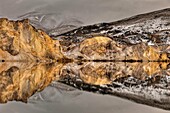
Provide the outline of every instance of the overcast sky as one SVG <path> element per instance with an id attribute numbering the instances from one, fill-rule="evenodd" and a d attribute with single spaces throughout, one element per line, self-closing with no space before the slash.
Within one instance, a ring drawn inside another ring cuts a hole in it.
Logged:
<path id="1" fill-rule="evenodd" d="M 4 17 L 15 18 L 26 13 L 34 11 L 44 13 L 53 13 L 67 15 L 71 15 L 75 17 L 80 19 L 84 24 L 92 24 L 102 22 L 109 22 L 124 18 L 141 13 L 143 13 L 170 7 L 170 0 L 0 0 L 0 17 Z M 7 104 L 0 105 L 0 113 L 4 113 L 15 112 L 13 113 L 32 112 L 43 113 L 51 111 L 52 112 L 57 112 L 57 109 L 60 113 L 64 113 L 68 110 L 70 113 L 81 112 L 90 112 L 88 113 L 97 112 L 103 112 L 102 109 L 106 113 L 128 113 L 126 112 L 133 113 L 161 113 L 166 113 L 170 112 L 148 106 L 142 105 L 115 97 L 99 95 L 94 94 L 90 93 L 82 93 L 84 94 L 78 97 L 78 99 L 68 101 L 62 104 L 58 103 L 42 103 L 33 105 L 29 104 L 10 102 Z M 62 97 L 58 99 L 64 99 Z"/>
<path id="2" fill-rule="evenodd" d="M 0 16 L 7 17 L 15 17 L 24 14 L 28 12 L 34 11 L 50 13 L 58 13 L 62 14 L 67 15 L 69 14 L 79 18 L 86 24 L 90 24 L 94 23 L 103 22 L 113 21 L 141 13 L 165 8 L 170 7 L 170 0 L 0 0 Z"/>

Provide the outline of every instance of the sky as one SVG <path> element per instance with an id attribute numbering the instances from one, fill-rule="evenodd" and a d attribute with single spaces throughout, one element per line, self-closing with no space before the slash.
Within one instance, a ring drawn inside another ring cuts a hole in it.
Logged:
<path id="1" fill-rule="evenodd" d="M 25 14 L 29 12 L 34 12 L 47 13 L 45 14 L 51 13 L 60 14 L 64 16 L 69 15 L 72 17 L 76 18 L 81 21 L 85 24 L 92 24 L 102 22 L 110 22 L 114 21 L 135 15 L 156 10 L 162 9 L 170 7 L 170 0 L 0 0 L 0 17 L 16 18 L 21 15 Z M 135 112 L 141 113 L 145 112 L 146 113 L 152 113 L 150 112 L 159 113 L 166 113 L 170 112 L 151 107 L 134 103 L 126 100 L 111 96 L 96 95 L 96 94 L 82 92 L 82 95 L 79 96 L 72 100 L 66 101 L 63 103 L 43 103 L 29 104 L 10 102 L 8 104 L 0 105 L 0 113 L 6 113 L 10 112 L 11 109 L 13 113 L 19 113 L 27 111 L 28 112 L 47 112 L 51 110 L 57 110 L 61 113 L 69 110 L 70 113 L 81 112 L 87 112 L 91 113 L 96 112 L 103 112 L 100 110 L 105 110 L 106 113 L 114 112 L 119 113 L 137 113 Z M 58 98 L 63 100 L 63 97 Z"/>
<path id="2" fill-rule="evenodd" d="M 79 19 L 85 23 L 86 24 L 90 24 L 102 22 L 109 22 L 121 19 L 138 14 L 152 11 L 169 7 L 170 5 L 170 0 L 106 0 L 56 0 L 0 0 L 0 16 L 3 17 L 15 18 L 16 17 L 24 14 L 29 12 L 33 12 L 52 13 L 60 14 L 65 15 L 71 15 Z"/>

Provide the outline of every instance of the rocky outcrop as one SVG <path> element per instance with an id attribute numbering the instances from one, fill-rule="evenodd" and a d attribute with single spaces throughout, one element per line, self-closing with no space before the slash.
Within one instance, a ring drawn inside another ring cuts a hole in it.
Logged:
<path id="1" fill-rule="evenodd" d="M 48 85 L 57 76 L 63 64 L 57 64 L 56 66 L 56 61 L 61 61 L 59 60 L 63 58 L 63 56 L 60 50 L 60 45 L 58 41 L 56 40 L 51 39 L 46 33 L 40 30 L 35 29 L 34 27 L 30 25 L 28 20 L 16 21 L 9 20 L 1 17 L 0 22 L 0 61 L 1 59 L 0 66 L 0 102 L 6 102 L 10 100 L 19 100 L 26 101 L 28 97 L 29 97 L 37 91 L 40 91 Z"/>
<path id="2" fill-rule="evenodd" d="M 32 61 L 34 62 L 38 60 L 40 61 L 44 60 L 55 59 L 53 60 L 59 59 L 63 57 L 60 51 L 60 45 L 58 41 L 56 40 L 52 40 L 47 34 L 40 30 L 36 30 L 33 26 L 30 25 L 28 20 L 16 21 L 10 21 L 4 18 L 0 19 L 0 58 L 1 60 L 10 61 Z"/>
<path id="3" fill-rule="evenodd" d="M 169 93 L 170 83 L 169 79 L 170 47 L 170 9 L 167 9 L 140 15 L 119 21 L 110 23 L 104 23 L 81 27 L 63 34 L 57 35 L 52 35 L 48 36 L 44 31 L 38 30 L 29 24 L 29 20 L 15 21 L 4 19 L 5 18 L 0 19 L 0 98 L 0 102 L 3 103 L 12 100 L 18 100 L 25 101 L 37 91 L 41 91 L 54 80 L 70 85 L 79 89 L 105 94 L 115 95 L 142 103 L 166 109 L 170 109 L 169 104 Z"/>

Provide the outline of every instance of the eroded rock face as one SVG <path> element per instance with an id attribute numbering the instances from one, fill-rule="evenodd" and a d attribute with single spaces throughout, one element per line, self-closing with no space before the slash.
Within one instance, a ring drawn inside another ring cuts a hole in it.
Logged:
<path id="1" fill-rule="evenodd" d="M 0 102 L 4 103 L 10 100 L 16 100 L 27 101 L 28 96 L 29 97 L 37 91 L 40 91 L 46 87 L 50 82 L 56 78 L 63 64 L 56 64 L 56 61 L 61 61 L 59 60 L 63 58 L 63 56 L 60 50 L 60 45 L 58 41 L 57 40 L 53 40 L 44 32 L 40 30 L 36 30 L 33 26 L 30 25 L 28 20 L 16 21 L 11 21 L 4 18 L 0 19 L 0 60 L 2 61 L 0 64 Z"/>
<path id="2" fill-rule="evenodd" d="M 55 59 L 53 60 L 59 59 L 63 57 L 61 53 L 60 52 L 60 45 L 58 41 L 56 40 L 52 40 L 47 34 L 40 30 L 36 30 L 35 28 L 30 25 L 28 20 L 16 21 L 10 21 L 6 19 L 2 18 L 1 20 L 0 18 L 0 35 L 1 33 L 0 40 L 0 49 L 1 47 L 0 54 L 1 60 L 24 61 L 29 61 L 44 60 Z"/>
<path id="3" fill-rule="evenodd" d="M 170 9 L 163 10 L 135 16 L 130 18 L 110 23 L 104 23 L 81 27 L 63 34 L 57 35 L 52 35 L 48 36 L 44 31 L 38 30 L 29 24 L 29 20 L 15 21 L 4 19 L 5 18 L 0 19 L 0 98 L 0 102 L 3 103 L 12 100 L 18 100 L 25 101 L 37 91 L 41 91 L 54 80 L 70 85 L 79 89 L 105 94 L 115 95 L 133 100 L 142 103 L 166 109 L 170 109 L 169 105 L 170 101 L 169 93 L 170 85 L 169 77 L 170 49 Z"/>

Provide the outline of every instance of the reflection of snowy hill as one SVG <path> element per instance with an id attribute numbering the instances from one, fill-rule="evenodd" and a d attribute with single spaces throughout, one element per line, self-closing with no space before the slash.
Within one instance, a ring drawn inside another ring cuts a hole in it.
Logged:
<path id="1" fill-rule="evenodd" d="M 40 92 L 38 92 L 31 97 L 30 97 L 28 101 L 31 103 L 32 102 L 42 101 L 49 102 L 63 102 L 63 101 L 65 102 L 71 99 L 73 99 L 82 94 L 83 93 L 78 90 L 70 86 L 54 81 L 51 84 L 42 91 Z"/>
<path id="2" fill-rule="evenodd" d="M 25 14 L 22 12 L 28 12 L 36 10 L 46 12 L 57 12 L 48 14 L 46 13 L 36 13 L 38 12 L 28 13 L 19 18 L 29 18 L 34 26 L 38 28 L 44 29 L 48 34 L 53 35 L 57 35 L 68 31 L 78 27 L 83 24 L 77 17 L 68 16 L 69 12 L 71 16 L 75 14 L 74 13 L 83 19 L 83 23 L 97 23 L 99 22 L 112 21 L 132 15 L 147 11 L 164 7 L 169 7 L 169 1 L 165 0 L 163 1 L 155 0 L 154 2 L 150 2 L 154 0 L 147 0 L 141 1 L 135 0 L 127 1 L 123 0 L 117 1 L 109 0 L 106 2 L 101 0 L 97 1 L 93 0 L 87 2 L 87 0 L 76 0 L 68 2 L 70 0 L 48 0 L 50 1 L 40 0 L 4 0 L 6 1 L 1 0 L 0 9 L 0 13 L 1 17 L 8 16 L 7 14 L 11 15 L 18 15 Z M 125 113 L 129 112 L 138 113 L 149 113 L 153 112 L 162 113 L 166 111 L 155 108 L 138 104 L 122 99 L 112 96 L 106 96 L 85 92 L 78 90 L 58 82 L 54 82 L 40 92 L 35 94 L 29 99 L 28 104 L 17 102 L 10 102 L 4 105 L 0 105 L 0 112 L 15 113 L 35 113 L 52 113 L 56 112 L 63 113 L 78 113 L 85 112 L 108 113 L 112 112 Z M 170 93 L 165 89 L 155 88 L 150 86 L 146 87 L 137 86 L 129 87 L 121 86 L 121 88 L 113 88 L 113 86 L 100 86 L 96 88 L 98 91 L 104 89 L 111 88 L 112 89 L 110 93 L 130 99 L 135 100 L 142 102 L 153 102 L 152 105 L 157 101 L 160 106 L 163 101 L 169 108 L 169 97 Z M 133 30 L 134 26 L 120 26 L 120 29 L 124 32 L 130 30 L 137 31 L 140 29 L 134 29 Z M 159 19 L 152 22 L 154 29 L 159 25 Z M 135 37 L 136 39 L 136 34 L 126 38 L 132 38 L 131 43 L 133 43 Z M 139 25 L 144 27 L 146 31 L 148 23 L 143 23 Z M 65 10 L 67 16 L 62 16 Z M 105 34 L 105 31 L 100 32 Z M 62 14 L 58 14 L 59 11 Z M 121 33 L 115 36 L 121 35 Z M 161 36 L 166 34 L 160 34 Z M 166 28 L 165 26 L 162 27 Z M 119 86 L 120 84 L 116 85 Z"/>

